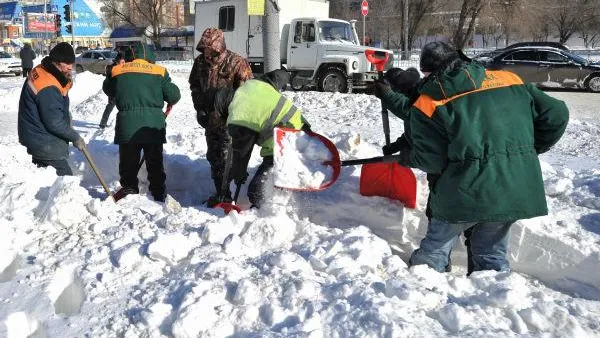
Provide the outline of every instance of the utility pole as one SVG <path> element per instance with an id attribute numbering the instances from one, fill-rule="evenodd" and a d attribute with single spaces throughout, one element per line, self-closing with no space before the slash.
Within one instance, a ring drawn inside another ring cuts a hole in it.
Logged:
<path id="1" fill-rule="evenodd" d="M 409 26 L 408 28 L 409 22 L 408 18 L 409 10 L 409 0 L 404 0 L 403 15 L 403 54 L 402 59 L 406 59 L 406 60 L 410 59 L 409 54 L 408 35 L 409 37 Z"/>
<path id="2" fill-rule="evenodd" d="M 43 43 L 44 49 L 42 50 L 42 54 L 45 50 L 47 50 L 49 54 L 49 47 L 46 40 L 47 40 L 47 23 L 48 25 L 47 18 L 47 0 L 45 0 L 44 3 L 43 19 L 44 25 L 44 33 L 43 37 L 44 45 Z"/>
<path id="3" fill-rule="evenodd" d="M 75 19 L 73 15 L 74 12 L 73 5 L 74 0 L 69 0 L 70 5 L 70 9 L 71 27 L 71 40 L 72 38 L 71 44 L 73 48 L 74 50 L 75 48 L 74 27 L 75 26 L 74 23 Z"/>
<path id="4" fill-rule="evenodd" d="M 265 14 L 262 19 L 263 23 L 263 37 L 264 73 L 281 68 L 280 46 L 279 17 L 279 13 L 280 9 L 277 0 L 265 0 Z"/>

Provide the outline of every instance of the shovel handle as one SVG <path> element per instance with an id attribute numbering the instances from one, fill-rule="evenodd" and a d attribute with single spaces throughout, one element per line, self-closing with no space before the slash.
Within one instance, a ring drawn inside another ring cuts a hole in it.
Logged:
<path id="1" fill-rule="evenodd" d="M 391 155 L 387 156 L 381 156 L 369 158 L 361 159 L 350 160 L 340 161 L 342 162 L 327 161 L 322 164 L 326 165 L 335 166 L 337 165 L 341 167 L 346 166 L 358 165 L 376 163 L 386 163 L 399 162 L 401 158 L 401 155 Z"/>
<path id="2" fill-rule="evenodd" d="M 82 151 L 87 160 L 95 174 L 99 180 L 101 184 L 108 196 L 114 199 L 114 197 L 112 193 L 106 184 L 101 175 L 90 155 L 86 147 L 83 147 Z"/>

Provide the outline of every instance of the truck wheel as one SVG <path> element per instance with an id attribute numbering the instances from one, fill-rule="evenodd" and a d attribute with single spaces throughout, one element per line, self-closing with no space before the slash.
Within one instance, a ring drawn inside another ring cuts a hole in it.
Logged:
<path id="1" fill-rule="evenodd" d="M 331 67 L 324 70 L 319 77 L 318 84 L 318 90 L 325 92 L 336 92 L 347 93 L 350 87 L 348 79 L 345 73 L 340 68 Z"/>

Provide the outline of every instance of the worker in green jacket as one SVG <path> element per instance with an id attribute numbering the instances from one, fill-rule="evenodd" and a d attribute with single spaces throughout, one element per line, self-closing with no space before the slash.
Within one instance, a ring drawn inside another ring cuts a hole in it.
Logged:
<path id="1" fill-rule="evenodd" d="M 425 264 L 442 273 L 448 262 L 448 255 L 455 241 L 463 231 L 472 228 L 471 246 L 474 271 L 485 270 L 510 271 L 506 256 L 509 230 L 514 221 L 548 214 L 544 187 L 538 155 L 549 150 L 562 137 L 568 122 L 569 114 L 565 103 L 547 95 L 531 84 L 526 84 L 515 74 L 505 71 L 487 70 L 475 63 L 467 63 L 461 59 L 457 50 L 443 42 L 431 42 L 424 47 L 421 54 L 420 67 L 426 78 L 419 86 L 417 99 L 413 102 L 405 96 L 383 88 L 381 96 L 385 105 L 406 110 L 405 131 L 408 147 L 401 152 L 401 164 L 420 169 L 429 174 L 439 175 L 430 189 L 431 216 L 426 236 L 409 260 L 411 265 Z"/>
<path id="2" fill-rule="evenodd" d="M 113 97 L 118 111 L 116 118 L 114 143 L 119 145 L 119 169 L 121 188 L 115 195 L 116 200 L 126 195 L 139 193 L 137 174 L 138 175 L 141 152 L 143 150 L 148 173 L 149 189 L 155 201 L 164 201 L 166 196 L 166 176 L 163 163 L 163 145 L 166 141 L 166 117 L 162 110 L 165 104 L 173 106 L 181 99 L 179 88 L 171 80 L 168 72 L 164 67 L 153 64 L 153 56 L 152 51 L 139 42 L 134 47 L 125 49 L 125 59 L 126 63 L 114 66 L 103 84 L 103 90 L 109 97 Z"/>
<path id="3" fill-rule="evenodd" d="M 273 129 L 278 126 L 284 126 L 300 130 L 309 128 L 300 111 L 292 102 L 280 93 L 287 85 L 289 81 L 289 74 L 284 70 L 277 70 L 264 74 L 261 78 L 248 80 L 234 92 L 225 88 L 217 92 L 215 100 L 216 111 L 228 111 L 227 126 L 230 139 L 230 150 L 228 151 L 226 168 L 230 167 L 230 174 L 223 177 L 231 177 L 238 186 L 243 185 L 247 178 L 247 168 L 254 145 L 260 146 L 263 161 L 257 170 L 248 187 L 248 197 L 253 206 L 260 207 L 264 201 L 263 189 L 273 165 Z M 209 200 L 208 206 L 225 201 L 225 194 L 220 194 L 217 199 Z"/>

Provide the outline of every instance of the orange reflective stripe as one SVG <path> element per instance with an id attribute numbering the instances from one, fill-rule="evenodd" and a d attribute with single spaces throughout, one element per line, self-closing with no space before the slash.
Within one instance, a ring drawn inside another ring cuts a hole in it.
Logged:
<path id="1" fill-rule="evenodd" d="M 111 74 L 112 78 L 122 74 L 131 73 L 137 73 L 164 76 L 166 72 L 166 68 L 156 65 L 150 63 L 144 60 L 138 59 L 133 61 L 125 63 L 121 65 L 117 65 L 112 68 Z"/>
<path id="2" fill-rule="evenodd" d="M 480 88 L 445 99 L 441 100 L 435 100 L 429 96 L 422 94 L 419 97 L 413 105 L 429 118 L 431 118 L 438 106 L 444 105 L 450 101 L 470 94 L 492 89 L 507 87 L 514 85 L 524 85 L 523 81 L 515 74 L 507 71 L 495 71 L 485 70 L 486 75 Z M 468 78 L 471 78 L 470 73 Z"/>
<path id="3" fill-rule="evenodd" d="M 60 92 L 62 96 L 66 96 L 72 85 L 72 83 L 70 80 L 66 87 L 63 87 L 60 83 L 55 77 L 40 66 L 36 66 L 28 75 L 28 85 L 36 95 L 45 88 L 52 86 L 56 87 Z"/>

